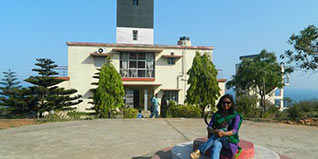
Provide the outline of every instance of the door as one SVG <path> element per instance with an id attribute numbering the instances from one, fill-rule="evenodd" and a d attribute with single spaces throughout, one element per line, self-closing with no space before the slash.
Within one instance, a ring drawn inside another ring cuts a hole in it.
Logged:
<path id="1" fill-rule="evenodd" d="M 138 109 L 140 104 L 139 101 L 139 90 L 134 90 L 133 93 L 134 99 L 133 100 L 133 104 L 134 108 Z"/>

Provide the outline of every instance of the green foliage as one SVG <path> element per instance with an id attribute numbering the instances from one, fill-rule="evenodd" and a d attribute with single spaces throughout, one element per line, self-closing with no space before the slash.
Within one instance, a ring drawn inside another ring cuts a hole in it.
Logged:
<path id="1" fill-rule="evenodd" d="M 169 102 L 169 105 L 167 112 L 167 117 L 177 118 L 181 117 L 186 118 L 200 118 L 201 116 L 201 109 L 199 107 L 191 105 L 175 105 L 175 103 L 174 102 Z M 171 106 L 170 104 L 171 103 Z"/>
<path id="2" fill-rule="evenodd" d="M 6 118 L 20 118 L 33 117 L 36 115 L 35 111 L 37 107 L 36 105 L 38 104 L 38 100 L 33 94 L 33 90 L 29 88 L 14 88 L 14 91 L 12 91 L 12 95 L 9 98 L 5 99 L 6 103 L 8 104 L 7 109 L 8 113 L 6 116 Z"/>
<path id="3" fill-rule="evenodd" d="M 14 98 L 17 90 L 18 89 L 20 88 L 19 83 L 21 82 L 17 82 L 17 76 L 15 72 L 11 72 L 10 68 L 8 71 L 9 72 L 3 72 L 4 76 L 4 77 L 0 82 L 1 87 L 0 88 L 0 106 L 1 112 L 0 116 L 5 117 L 10 114 L 12 109 L 13 109 L 18 106 L 13 104 L 10 98 Z"/>
<path id="4" fill-rule="evenodd" d="M 78 91 L 74 89 L 67 89 L 61 88 L 56 85 L 64 81 L 56 78 L 57 72 L 52 70 L 58 66 L 54 64 L 55 62 L 49 59 L 40 58 L 35 60 L 38 62 L 34 64 L 40 68 L 31 69 L 39 74 L 36 76 L 31 76 L 27 79 L 25 81 L 29 83 L 33 84 L 28 90 L 33 98 L 30 100 L 37 101 L 35 110 L 38 114 L 38 118 L 42 117 L 42 113 L 46 111 L 57 110 L 70 110 L 75 109 L 70 106 L 78 104 L 82 102 L 82 100 L 78 100 L 82 95 L 72 95 Z"/>
<path id="5" fill-rule="evenodd" d="M 282 72 L 280 64 L 277 62 L 276 58 L 275 53 L 271 53 L 266 51 L 267 50 L 262 50 L 260 54 L 253 58 L 244 58 L 240 64 L 238 64 L 236 75 L 233 76 L 233 79 L 227 82 L 226 85 L 227 88 L 233 88 L 238 91 L 243 90 L 249 90 L 253 89 L 259 94 L 261 98 L 260 103 L 262 109 L 261 114 L 265 113 L 265 95 L 271 92 L 276 88 L 281 88 L 284 86 L 283 79 L 283 74 L 286 72 Z"/>
<path id="6" fill-rule="evenodd" d="M 316 100 L 307 100 L 305 101 L 301 101 L 297 103 L 293 103 L 293 105 L 287 109 L 288 117 L 289 117 L 294 120 L 297 120 L 305 118 L 314 118 L 318 117 L 318 101 Z"/>
<path id="7" fill-rule="evenodd" d="M 108 58 L 106 63 L 104 63 L 101 69 L 100 73 L 100 77 L 96 91 L 94 94 L 93 101 L 95 105 L 93 108 L 96 112 L 99 117 L 104 118 L 110 118 L 111 116 L 111 111 L 116 109 L 117 108 L 121 108 L 124 104 L 123 98 L 125 94 L 121 78 L 119 74 L 113 65 L 110 60 L 110 58 Z"/>
<path id="8" fill-rule="evenodd" d="M 202 56 L 197 52 L 195 57 L 194 57 L 192 66 L 187 73 L 189 76 L 188 83 L 190 86 L 187 92 L 185 103 L 196 105 L 200 106 L 202 112 L 201 117 L 203 117 L 203 115 L 204 111 L 207 106 L 214 107 L 215 109 L 215 102 L 220 95 L 219 90 L 220 92 L 220 89 L 218 85 L 217 76 L 217 72 L 214 65 L 211 60 L 207 53 L 206 53 Z"/>
<path id="9" fill-rule="evenodd" d="M 50 114 L 44 117 L 43 117 L 39 120 L 37 121 L 40 123 L 56 122 L 68 121 L 70 119 L 61 118 L 60 115 L 59 117 L 57 113 L 53 113 L 55 114 Z"/>
<path id="10" fill-rule="evenodd" d="M 73 111 L 69 111 L 68 113 L 67 111 L 67 116 L 72 119 L 82 119 L 80 118 L 84 117 L 88 116 L 88 113 L 84 112 Z"/>
<path id="11" fill-rule="evenodd" d="M 134 108 L 129 108 L 131 107 L 127 108 L 123 108 L 123 117 L 126 118 L 136 118 L 137 114 L 138 114 L 138 110 Z"/>
<path id="12" fill-rule="evenodd" d="M 274 119 L 280 117 L 281 112 L 277 106 L 273 105 L 269 106 L 269 107 L 266 111 L 264 115 L 264 118 L 270 118 Z"/>
<path id="13" fill-rule="evenodd" d="M 288 117 L 294 120 L 296 120 L 300 119 L 304 117 L 304 113 L 301 109 L 300 105 L 296 104 L 294 105 L 287 110 L 288 114 Z"/>
<path id="14" fill-rule="evenodd" d="M 292 106 L 293 102 L 293 100 L 292 99 L 288 97 L 284 97 L 283 101 L 284 105 L 284 107 L 288 107 Z"/>
<path id="15" fill-rule="evenodd" d="M 241 113 L 245 118 L 258 118 L 261 110 L 257 107 L 257 104 L 258 100 L 256 96 L 252 96 L 242 95 L 238 97 L 236 101 L 237 111 Z"/>
<path id="16" fill-rule="evenodd" d="M 2 85 L 2 87 L 0 87 L 0 103 L 1 115 L 0 113 L 1 118 L 23 118 L 32 115 L 34 109 L 34 105 L 38 104 L 36 99 L 32 96 L 32 90 L 25 88 L 21 88 L 20 83 L 21 82 L 17 82 L 16 74 L 9 69 L 9 71 L 7 72 L 3 72 L 5 78 L 1 80 L 0 85 Z"/>
<path id="17" fill-rule="evenodd" d="M 310 25 L 301 31 L 299 35 L 292 34 L 288 41 L 288 42 L 291 46 L 292 44 L 293 50 L 288 50 L 280 57 L 283 59 L 287 58 L 286 64 L 287 64 L 290 69 L 290 70 L 294 70 L 295 68 L 299 68 L 305 70 L 310 70 L 315 71 L 318 67 L 318 29 L 315 25 Z"/>

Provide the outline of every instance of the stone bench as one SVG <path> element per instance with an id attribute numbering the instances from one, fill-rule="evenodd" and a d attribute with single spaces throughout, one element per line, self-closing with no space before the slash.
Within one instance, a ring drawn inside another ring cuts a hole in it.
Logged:
<path id="1" fill-rule="evenodd" d="M 242 148 L 242 150 L 239 157 L 237 158 L 240 159 L 253 159 L 254 157 L 254 144 L 248 141 L 244 140 L 241 139 L 238 145 Z M 206 142 L 209 139 L 206 137 L 200 137 L 202 138 L 197 138 L 197 139 L 193 141 L 193 151 L 197 149 L 198 149 L 199 145 L 200 145 Z M 210 150 L 208 150 L 204 155 L 204 156 L 208 156 L 209 158 L 210 154 Z"/>

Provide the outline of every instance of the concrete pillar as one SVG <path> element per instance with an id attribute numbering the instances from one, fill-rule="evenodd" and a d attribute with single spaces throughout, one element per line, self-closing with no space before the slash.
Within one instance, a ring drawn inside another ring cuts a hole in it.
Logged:
<path id="1" fill-rule="evenodd" d="M 145 89 L 144 92 L 144 110 L 147 111 L 148 103 L 148 89 Z"/>

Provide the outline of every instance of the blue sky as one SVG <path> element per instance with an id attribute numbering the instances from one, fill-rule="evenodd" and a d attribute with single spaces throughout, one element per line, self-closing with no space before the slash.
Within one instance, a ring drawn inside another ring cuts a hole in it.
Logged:
<path id="1" fill-rule="evenodd" d="M 239 56 L 258 53 L 263 49 L 276 53 L 277 57 L 291 47 L 286 43 L 292 33 L 297 33 L 310 24 L 318 25 L 318 0 L 268 0 L 264 1 L 246 0 L 228 0 L 224 1 L 208 0 L 155 0 L 154 29 L 155 44 L 164 44 L 175 45 L 180 36 L 190 36 L 193 45 L 214 46 L 213 61 L 217 68 L 223 70 L 223 78 L 230 79 L 235 72 L 235 64 L 239 63 Z M 67 41 L 78 42 L 96 42 L 115 43 L 116 37 L 116 0 L 2 0 L 0 7 L 0 43 L 1 47 L 0 72 L 10 69 L 16 72 L 21 81 L 34 73 L 30 70 L 34 67 L 35 58 L 50 58 L 60 65 L 67 65 Z M 296 72 L 291 75 L 289 89 L 318 90 L 317 74 L 305 74 L 301 72 Z"/>

